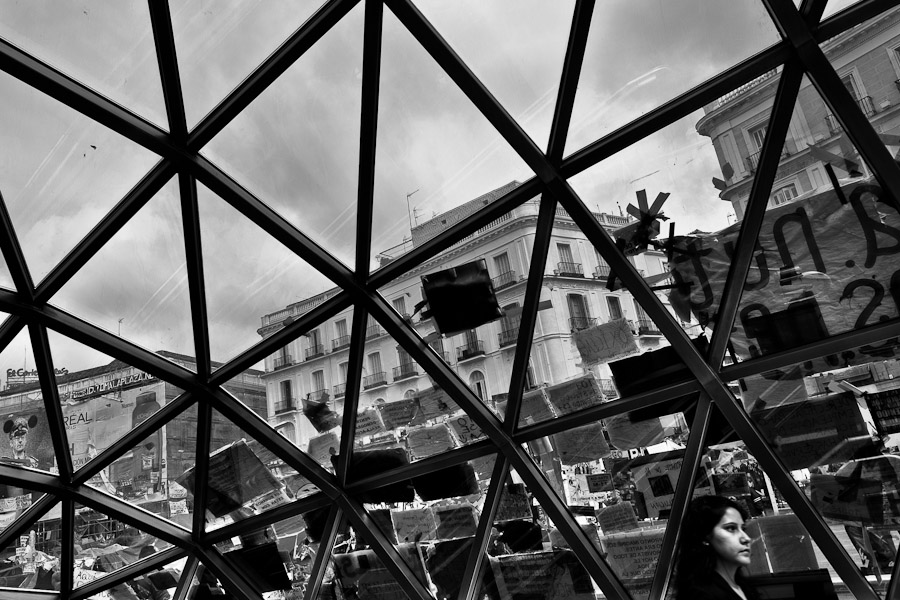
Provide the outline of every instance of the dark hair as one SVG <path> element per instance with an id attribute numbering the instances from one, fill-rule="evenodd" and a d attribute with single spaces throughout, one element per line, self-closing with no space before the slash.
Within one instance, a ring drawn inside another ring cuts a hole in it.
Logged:
<path id="1" fill-rule="evenodd" d="M 697 584 L 708 581 L 715 568 L 717 557 L 712 547 L 704 543 L 715 526 L 722 518 L 728 508 L 736 509 L 744 520 L 748 520 L 748 512 L 740 505 L 731 499 L 721 496 L 710 495 L 696 498 L 690 503 L 682 528 L 680 547 L 677 560 L 675 578 L 678 599 L 689 598 L 692 590 Z"/>

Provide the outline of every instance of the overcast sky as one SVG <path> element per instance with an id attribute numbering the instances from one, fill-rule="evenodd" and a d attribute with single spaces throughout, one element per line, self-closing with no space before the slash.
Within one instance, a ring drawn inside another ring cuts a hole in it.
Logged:
<path id="1" fill-rule="evenodd" d="M 363 11 L 362 2 L 202 152 L 336 257 L 352 266 L 355 244 Z M 524 181 L 533 175 L 396 19 L 385 10 L 372 254 L 404 241 L 411 220 L 422 221 L 515 179 Z M 596 7 L 567 149 L 570 153 L 778 40 L 778 36 L 759 1 L 661 0 L 639 3 L 628 0 L 605 0 Z M 157 162 L 158 157 L 0 73 L 0 185 L 35 281 L 44 277 L 113 205 Z M 53 299 L 53 303 L 147 348 L 193 354 L 177 182 L 170 182 L 113 241 Z M 416 4 L 541 148 L 546 145 L 574 2 L 541 0 L 503 2 L 426 0 Z M 145 1 L 111 0 L 107 2 L 25 2 L 0 4 L 0 35 L 165 128 L 166 118 Z M 200 200 L 213 358 L 224 361 L 257 341 L 261 316 L 329 288 L 331 283 L 274 242 L 263 239 L 258 229 L 201 185 Z M 289 1 L 207 0 L 177 4 L 173 17 L 189 123 L 194 125 L 317 8 L 317 3 Z M 721 174 L 710 140 L 695 133 L 700 111 L 572 179 L 575 189 L 592 209 L 616 213 L 645 188 L 651 200 L 660 192 L 672 193 L 664 208 L 682 233 L 698 228 L 712 230 L 726 226 L 730 207 L 718 199 L 710 179 Z M 55 363 L 75 371 L 108 360 L 69 341 L 53 338 Z M 0 378 L 8 368 L 34 364 L 24 335 L 0 355 Z M 6 267 L 0 269 L 0 286 L 13 286 Z"/>

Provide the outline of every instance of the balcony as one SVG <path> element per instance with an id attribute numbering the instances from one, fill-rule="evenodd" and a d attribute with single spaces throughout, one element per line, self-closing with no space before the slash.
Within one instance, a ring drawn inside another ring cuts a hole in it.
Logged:
<path id="1" fill-rule="evenodd" d="M 611 268 L 607 265 L 598 265 L 595 269 L 593 273 L 593 278 L 601 280 L 607 280 L 611 272 Z"/>
<path id="2" fill-rule="evenodd" d="M 638 335 L 662 335 L 658 328 L 652 320 L 648 319 L 638 319 L 637 324 L 637 331 Z"/>
<path id="3" fill-rule="evenodd" d="M 274 406 L 274 410 L 275 414 L 280 414 L 292 411 L 297 410 L 297 405 L 294 398 L 286 399 L 285 400 L 277 401 Z"/>
<path id="4" fill-rule="evenodd" d="M 366 338 L 367 340 L 375 338 L 384 335 L 384 331 L 381 326 L 376 324 L 376 325 L 369 326 L 366 330 Z"/>
<path id="5" fill-rule="evenodd" d="M 857 104 L 866 117 L 869 118 L 873 117 L 877 112 L 871 97 L 869 95 L 861 98 L 856 99 Z M 826 115 L 826 121 L 830 133 L 834 135 L 840 132 L 842 128 L 834 115 L 830 113 Z"/>
<path id="6" fill-rule="evenodd" d="M 567 262 L 559 262 L 557 265 L 557 269 L 553 270 L 555 275 L 570 277 L 584 277 L 583 267 L 581 263 Z"/>
<path id="7" fill-rule="evenodd" d="M 518 327 L 514 328 L 501 330 L 498 336 L 500 348 L 516 344 L 518 336 Z"/>
<path id="8" fill-rule="evenodd" d="M 395 381 L 412 377 L 418 376 L 419 372 L 414 363 L 410 362 L 411 363 L 406 363 L 392 369 L 393 380 Z"/>
<path id="9" fill-rule="evenodd" d="M 575 331 L 583 330 L 591 327 L 596 324 L 596 319 L 587 317 L 573 317 L 569 319 L 570 325 L 570 330 L 574 332 Z"/>
<path id="10" fill-rule="evenodd" d="M 333 394 L 335 398 L 340 398 L 345 396 L 346 392 L 346 383 L 333 386 Z"/>
<path id="11" fill-rule="evenodd" d="M 369 389 L 381 386 L 387 385 L 387 379 L 386 372 L 381 371 L 381 372 L 374 373 L 363 377 L 363 389 Z"/>
<path id="12" fill-rule="evenodd" d="M 332 343 L 332 351 L 337 351 L 349 347 L 351 339 L 349 335 L 345 335 L 334 339 Z"/>
<path id="13" fill-rule="evenodd" d="M 758 167 L 759 160 L 761 156 L 761 152 L 757 152 L 752 154 L 745 159 L 746 161 L 747 167 L 750 173 L 755 173 Z M 791 156 L 791 152 L 787 148 L 783 148 L 781 155 L 781 159 L 787 158 Z"/>
<path id="14" fill-rule="evenodd" d="M 305 359 L 309 360 L 323 356 L 325 352 L 324 345 L 320 344 L 316 344 L 311 346 L 305 350 Z"/>
<path id="15" fill-rule="evenodd" d="M 278 370 L 293 365 L 292 355 L 288 354 L 283 354 L 274 358 L 274 370 Z"/>
<path id="16" fill-rule="evenodd" d="M 467 360 L 485 354 L 484 345 L 482 340 L 474 340 L 466 344 L 457 348 L 457 361 Z"/>
<path id="17" fill-rule="evenodd" d="M 438 356 L 442 358 L 445 363 L 449 364 L 450 362 L 450 355 L 448 351 L 441 350 L 432 348 Z"/>
<path id="18" fill-rule="evenodd" d="M 329 395 L 326 389 L 322 388 L 324 389 L 315 390 L 307 394 L 307 401 L 320 403 L 329 401 Z"/>
<path id="19" fill-rule="evenodd" d="M 610 379 L 599 379 L 599 386 L 602 393 L 606 396 L 616 397 L 618 396 L 618 392 L 612 380 Z"/>
<path id="20" fill-rule="evenodd" d="M 497 276 L 497 277 L 492 278 L 492 283 L 495 291 L 497 291 L 510 286 L 518 282 L 518 278 L 516 272 L 511 270 Z"/>

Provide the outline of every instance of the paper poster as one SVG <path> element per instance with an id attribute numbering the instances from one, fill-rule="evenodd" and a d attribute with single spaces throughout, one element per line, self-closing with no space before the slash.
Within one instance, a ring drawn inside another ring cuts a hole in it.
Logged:
<path id="1" fill-rule="evenodd" d="M 406 398 L 400 400 L 377 405 L 385 426 L 389 429 L 408 426 L 415 415 L 417 408 L 417 404 L 415 398 Z"/>
<path id="2" fill-rule="evenodd" d="M 665 528 L 649 530 L 643 530 L 631 533 L 620 533 L 602 536 L 601 543 L 607 553 L 607 561 L 618 576 L 624 581 L 653 577 L 660 558 L 660 552 Z"/>
<path id="3" fill-rule="evenodd" d="M 500 502 L 494 518 L 494 522 L 498 522 L 521 519 L 532 519 L 531 502 L 523 484 L 506 484 L 501 493 Z"/>
<path id="4" fill-rule="evenodd" d="M 456 446 L 448 428 L 445 424 L 440 424 L 435 426 L 410 429 L 407 434 L 407 442 L 410 453 L 414 459 L 420 459 L 450 450 Z"/>
<path id="5" fill-rule="evenodd" d="M 868 450 L 874 453 L 874 446 L 856 400 L 851 392 L 819 398 L 812 398 L 807 401 L 755 412 L 751 416 L 789 470 L 848 461 Z"/>
<path id="6" fill-rule="evenodd" d="M 548 552 L 537 552 L 499 556 L 491 562 L 500 598 L 540 598 L 544 600 L 594 600 L 593 584 L 589 575 L 575 555 L 571 550 L 556 550 Z"/>
<path id="7" fill-rule="evenodd" d="M 476 510 L 473 506 L 465 504 L 436 508 L 435 507 L 434 512 L 437 523 L 437 539 L 448 539 L 475 536 L 478 522 L 478 515 Z"/>
<path id="8" fill-rule="evenodd" d="M 450 417 L 448 421 L 461 446 L 488 437 L 482 431 L 480 427 L 467 415 L 463 414 L 457 414 Z"/>
<path id="9" fill-rule="evenodd" d="M 92 582 L 108 574 L 104 572 L 81 568 L 76 566 L 74 569 L 73 580 L 73 587 L 77 588 Z M 92 599 L 103 600 L 112 600 L 112 597 L 109 591 L 104 591 L 91 596 Z"/>
<path id="10" fill-rule="evenodd" d="M 320 465 L 327 467 L 331 466 L 331 456 L 339 453 L 340 447 L 340 441 L 336 433 L 332 431 L 312 438 L 308 441 L 307 454 Z"/>
<path id="11" fill-rule="evenodd" d="M 182 500 L 171 501 L 169 502 L 170 514 L 173 515 L 183 514 L 188 514 L 188 510 L 186 498 Z"/>
<path id="12" fill-rule="evenodd" d="M 865 395 L 865 401 L 873 417 L 877 431 L 881 436 L 900 432 L 900 389 L 894 389 Z"/>
<path id="13" fill-rule="evenodd" d="M 519 422 L 519 427 L 541 422 L 556 417 L 546 399 L 543 389 L 538 389 L 523 393 Z"/>
<path id="14" fill-rule="evenodd" d="M 572 465 L 587 462 L 594 461 L 609 455 L 610 448 L 603 434 L 603 426 L 599 423 L 594 423 L 558 433 L 552 436 L 553 444 L 556 449 L 561 463 L 565 465 Z"/>
<path id="15" fill-rule="evenodd" d="M 646 447 L 662 442 L 664 438 L 664 430 L 659 418 L 655 417 L 640 421 L 632 421 L 626 413 L 604 419 L 610 443 L 618 449 L 623 450 Z"/>
<path id="16" fill-rule="evenodd" d="M 602 363 L 611 359 L 623 357 L 639 351 L 629 321 L 623 318 L 573 332 L 572 338 L 581 357 L 583 366 L 588 367 Z"/>
<path id="17" fill-rule="evenodd" d="M 435 516 L 430 506 L 423 508 L 399 511 L 391 510 L 391 517 L 398 542 L 416 542 L 436 539 L 437 535 Z"/>
<path id="18" fill-rule="evenodd" d="M 548 387 L 546 391 L 550 401 L 558 415 L 569 414 L 602 403 L 603 397 L 598 381 L 591 373 L 582 377 Z"/>
<path id="19" fill-rule="evenodd" d="M 372 435 L 386 431 L 381 414 L 377 409 L 371 408 L 357 413 L 356 430 L 356 436 L 359 437 Z"/>
<path id="20" fill-rule="evenodd" d="M 683 458 L 679 457 L 633 466 L 631 470 L 635 481 L 636 490 L 644 495 L 648 518 L 658 518 L 661 512 L 666 513 L 671 509 L 678 478 L 681 471 Z M 700 468 L 694 490 L 694 495 L 710 495 L 714 493 L 705 467 Z"/>
<path id="21" fill-rule="evenodd" d="M 748 473 L 738 472 L 736 473 L 727 473 L 713 474 L 712 477 L 715 490 L 718 495 L 731 496 L 737 496 L 750 494 L 750 489 L 748 481 Z"/>
<path id="22" fill-rule="evenodd" d="M 395 600 L 406 598 L 406 594 L 395 578 L 372 550 L 362 550 L 356 552 L 341 554 L 337 553 L 333 555 L 333 564 L 341 587 L 345 589 L 355 589 L 359 599 L 376 600 Z M 403 560 L 419 581 L 426 582 L 424 563 L 417 544 L 402 543 L 397 546 L 397 550 Z"/>
<path id="23" fill-rule="evenodd" d="M 586 475 L 586 481 L 589 492 L 594 493 L 608 491 L 612 491 L 613 487 L 612 482 L 612 475 L 609 473 L 598 473 L 594 474 L 590 474 Z"/>
<path id="24" fill-rule="evenodd" d="M 601 508 L 596 511 L 597 524 L 601 529 L 603 534 L 607 535 L 618 532 L 632 530 L 638 528 L 637 518 L 632 502 L 624 501 L 613 505 Z"/>
<path id="25" fill-rule="evenodd" d="M 799 367 L 789 367 L 781 371 L 769 372 L 745 378 L 740 380 L 741 400 L 746 410 L 751 413 L 757 410 L 776 407 L 806 400 L 808 395 L 804 379 L 799 376 Z"/>
<path id="26" fill-rule="evenodd" d="M 765 212 L 750 270 L 737 310 L 738 315 L 729 338 L 740 361 L 810 343 L 899 315 L 890 287 L 900 250 L 900 217 L 896 203 L 871 179 L 842 186 L 840 198 L 833 188 L 817 195 L 778 206 Z M 703 325 L 714 323 L 741 226 L 740 222 L 712 234 L 673 237 L 673 260 L 669 263 L 676 284 L 684 284 L 669 292 L 670 304 L 683 321 L 692 315 Z M 800 376 L 896 357 L 898 349 L 888 342 L 805 361 Z M 869 301 L 884 296 L 884 301 Z"/>
<path id="27" fill-rule="evenodd" d="M 439 388 L 432 387 L 416 394 L 415 399 L 418 404 L 416 414 L 413 423 L 421 423 L 430 419 L 435 419 L 445 415 L 449 415 L 461 409 L 458 406 L 445 391 Z"/>

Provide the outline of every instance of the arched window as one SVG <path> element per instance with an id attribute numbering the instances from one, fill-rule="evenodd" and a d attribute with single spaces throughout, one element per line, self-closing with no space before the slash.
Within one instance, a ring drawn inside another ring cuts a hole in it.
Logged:
<path id="1" fill-rule="evenodd" d="M 294 423 L 290 422 L 286 422 L 275 426 L 276 431 L 288 440 L 294 443 L 298 442 L 297 441 L 295 435 L 295 427 Z"/>
<path id="2" fill-rule="evenodd" d="M 414 389 L 409 389 L 404 392 L 403 397 L 405 399 L 407 399 L 415 397 L 418 392 Z"/>
<path id="3" fill-rule="evenodd" d="M 479 371 L 473 371 L 469 378 L 469 386 L 483 402 L 487 397 L 487 392 L 485 380 L 483 373 Z"/>

